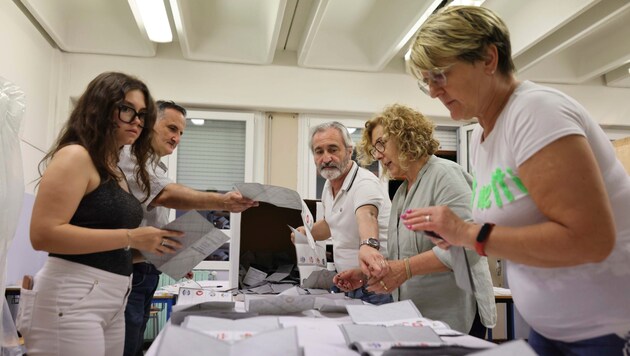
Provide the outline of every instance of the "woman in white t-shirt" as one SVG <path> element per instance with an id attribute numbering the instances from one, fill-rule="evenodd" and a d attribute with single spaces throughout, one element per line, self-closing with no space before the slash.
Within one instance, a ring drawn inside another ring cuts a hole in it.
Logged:
<path id="1" fill-rule="evenodd" d="M 403 222 L 413 230 L 433 230 L 453 245 L 475 248 L 480 255 L 491 255 L 509 260 L 508 275 L 515 304 L 532 329 L 528 343 L 541 355 L 573 354 L 584 355 L 619 355 L 630 350 L 630 220 L 627 215 L 630 210 L 630 179 L 619 162 L 607 137 L 590 115 L 579 103 L 559 91 L 529 82 L 518 82 L 515 76 L 508 29 L 503 21 L 489 9 L 480 7 L 454 6 L 445 9 L 432 16 L 422 25 L 412 46 L 411 67 L 422 91 L 444 103 L 454 120 L 478 119 L 480 126 L 472 133 L 471 162 L 474 176 L 472 201 L 473 223 L 462 220 L 448 208 L 439 206 L 414 210 Z"/>

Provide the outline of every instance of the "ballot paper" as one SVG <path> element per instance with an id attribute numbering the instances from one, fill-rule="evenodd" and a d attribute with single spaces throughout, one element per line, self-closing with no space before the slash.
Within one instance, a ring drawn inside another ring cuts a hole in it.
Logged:
<path id="1" fill-rule="evenodd" d="M 308 236 L 299 232 L 298 230 L 290 226 L 288 226 L 295 236 L 294 243 L 296 249 L 296 253 L 298 268 L 300 275 L 300 285 L 310 276 L 312 272 L 326 269 L 326 248 L 324 240 L 316 243 L 313 241 L 315 248 L 311 248 L 311 242 Z"/>
<path id="2" fill-rule="evenodd" d="M 210 302 L 203 302 L 195 304 L 187 304 L 183 305 L 177 304 L 173 306 L 170 321 L 173 325 L 179 325 L 184 321 L 186 317 L 191 315 L 220 317 L 232 319 L 238 319 L 252 316 L 251 314 L 235 312 L 235 302 L 221 301 L 212 301 Z"/>
<path id="3" fill-rule="evenodd" d="M 347 305 L 346 309 L 355 324 L 366 325 L 393 326 L 430 327 L 438 334 L 444 336 L 453 336 L 462 335 L 462 333 L 451 329 L 445 322 L 424 318 L 411 299 L 397 302 L 380 305 Z"/>
<path id="4" fill-rule="evenodd" d="M 274 330 L 281 328 L 278 317 L 267 316 L 253 317 L 245 319 L 233 320 L 228 320 L 220 318 L 199 316 L 187 316 L 181 326 L 189 329 L 198 331 L 224 341 L 233 342 L 245 339 L 264 331 Z"/>
<path id="5" fill-rule="evenodd" d="M 429 327 L 393 326 L 359 325 L 353 324 L 343 324 L 339 326 L 349 347 L 356 350 L 362 355 L 378 355 L 382 352 L 390 349 L 394 346 L 411 346 L 432 347 L 445 345 L 442 339 Z"/>
<path id="6" fill-rule="evenodd" d="M 221 292 L 210 289 L 190 288 L 182 287 L 179 292 L 177 302 L 178 305 L 189 304 L 195 304 L 203 302 L 218 301 L 225 301 L 229 302 L 233 300 L 232 293 L 230 292 Z"/>
<path id="7" fill-rule="evenodd" d="M 173 279 L 178 280 L 182 278 L 209 255 L 220 247 L 229 240 L 229 237 L 214 226 L 198 212 L 193 210 L 188 212 L 161 228 L 163 229 L 178 231 L 182 231 L 186 234 L 181 238 L 176 238 L 183 246 L 173 254 L 167 254 L 159 255 L 151 253 L 145 251 L 141 251 L 145 258 L 155 266 L 159 270 L 168 275 Z"/>
<path id="8" fill-rule="evenodd" d="M 405 300 L 397 302 L 378 305 L 351 305 L 347 307 L 348 313 L 355 324 L 392 326 L 393 325 L 400 325 L 404 323 L 411 323 L 421 318 L 423 316 L 411 300 Z"/>
<path id="9" fill-rule="evenodd" d="M 155 355 L 162 356 L 182 355 L 191 356 L 213 355 L 230 356 L 270 356 L 280 355 L 294 356 L 302 355 L 298 344 L 296 327 L 284 328 L 262 332 L 236 342 L 227 342 L 194 330 L 172 325 L 168 325 L 162 332 L 162 336 Z"/>
<path id="10" fill-rule="evenodd" d="M 363 305 L 362 300 L 353 299 L 346 297 L 342 294 L 338 294 L 298 295 L 290 293 L 273 296 L 245 295 L 245 307 L 248 312 L 257 313 L 261 315 L 284 315 L 300 313 L 311 309 L 323 312 L 340 313 L 346 313 L 346 307 L 350 305 Z"/>
<path id="11" fill-rule="evenodd" d="M 316 248 L 315 242 L 312 236 L 311 231 L 314 221 L 313 217 L 306 204 L 297 192 L 287 188 L 257 183 L 240 183 L 235 185 L 235 189 L 239 191 L 244 197 L 257 201 L 265 202 L 280 207 L 300 210 L 302 219 L 306 232 L 308 244 L 312 249 Z"/>
<path id="12" fill-rule="evenodd" d="M 299 193 L 290 189 L 282 187 L 262 184 L 258 183 L 239 183 L 234 186 L 239 193 L 243 196 L 256 201 L 260 201 L 272 204 L 276 206 L 298 210 L 302 210 L 301 199 Z"/>

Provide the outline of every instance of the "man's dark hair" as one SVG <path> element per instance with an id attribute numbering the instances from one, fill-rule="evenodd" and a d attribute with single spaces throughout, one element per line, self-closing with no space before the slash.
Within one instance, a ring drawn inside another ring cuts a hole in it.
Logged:
<path id="1" fill-rule="evenodd" d="M 163 116 L 160 114 L 163 114 L 164 110 L 169 109 L 173 109 L 179 111 L 185 118 L 187 113 L 186 109 L 173 101 L 158 100 L 156 103 L 158 108 L 158 116 Z"/>

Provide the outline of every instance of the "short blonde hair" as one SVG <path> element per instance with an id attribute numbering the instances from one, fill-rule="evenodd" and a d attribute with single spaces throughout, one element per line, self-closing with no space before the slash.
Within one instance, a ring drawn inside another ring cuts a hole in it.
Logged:
<path id="1" fill-rule="evenodd" d="M 380 113 L 365 123 L 365 129 L 363 130 L 361 140 L 357 146 L 357 153 L 359 161 L 363 165 L 370 165 L 374 160 L 370 152 L 372 148 L 372 133 L 375 127 L 379 125 L 383 126 L 383 139 L 388 140 L 394 138 L 398 147 L 400 164 L 403 169 L 408 169 L 407 163 L 418 160 L 426 156 L 433 155 L 439 149 L 439 141 L 433 137 L 434 124 L 421 113 L 409 107 L 399 104 L 394 104 L 387 107 Z M 383 167 L 384 176 L 388 174 L 386 167 Z"/>
<path id="2" fill-rule="evenodd" d="M 498 71 L 505 76 L 511 74 L 516 70 L 511 55 L 511 47 L 509 31 L 506 25 L 497 14 L 486 8 L 473 6 L 453 6 L 445 8 L 430 16 L 420 28 L 411 46 L 411 54 L 409 68 L 416 78 L 421 79 L 420 72 L 442 67 L 455 60 L 471 63 L 484 59 L 488 46 L 496 45 L 498 53 Z"/>

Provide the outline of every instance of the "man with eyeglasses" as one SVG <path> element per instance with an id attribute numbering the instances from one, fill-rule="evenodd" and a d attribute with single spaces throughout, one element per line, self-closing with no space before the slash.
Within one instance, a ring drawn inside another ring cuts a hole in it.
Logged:
<path id="1" fill-rule="evenodd" d="M 310 145 L 318 172 L 326 181 L 322 193 L 322 203 L 324 207 L 324 219 L 316 222 L 312 229 L 312 235 L 317 240 L 323 240 L 332 237 L 335 268 L 339 272 L 360 267 L 366 275 L 382 276 L 389 271 L 389 266 L 384 259 L 387 254 L 387 231 L 391 203 L 387 193 L 377 177 L 371 172 L 357 165 L 352 159 L 354 145 L 346 127 L 338 122 L 329 122 L 316 126 L 311 132 Z M 362 287 L 352 291 L 347 291 L 347 296 L 376 304 L 391 302 L 391 296 L 370 293 Z M 362 263 L 359 267 L 359 253 L 362 257 L 361 261 L 368 261 L 370 265 Z M 300 232 L 304 233 L 304 227 L 299 227 Z"/>
<path id="2" fill-rule="evenodd" d="M 234 191 L 223 194 L 207 192 L 201 192 L 173 182 L 167 176 L 167 167 L 161 161 L 151 163 L 147 170 L 150 175 L 150 195 L 146 201 L 142 203 L 144 216 L 141 226 L 149 226 L 162 227 L 168 223 L 170 208 L 187 210 L 191 209 L 212 210 L 220 210 L 234 212 L 240 212 L 258 204 Z M 126 326 L 124 356 L 143 355 L 144 333 L 149 316 L 152 298 L 157 288 L 160 272 L 151 264 L 145 261 L 138 251 L 134 251 L 133 280 L 125 312 L 125 322 Z M 186 126 L 186 109 L 171 101 L 157 101 L 158 114 L 153 130 L 152 148 L 159 158 L 172 154 L 179 143 Z M 128 146 L 121 151 L 119 166 L 125 174 L 131 193 L 141 201 L 144 199 L 144 194 L 135 176 L 136 164 L 129 153 Z M 137 117 L 143 123 L 143 113 L 136 113 L 134 109 L 121 106 L 119 113 L 120 120 L 131 122 Z"/>

